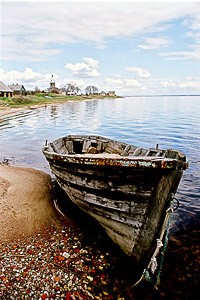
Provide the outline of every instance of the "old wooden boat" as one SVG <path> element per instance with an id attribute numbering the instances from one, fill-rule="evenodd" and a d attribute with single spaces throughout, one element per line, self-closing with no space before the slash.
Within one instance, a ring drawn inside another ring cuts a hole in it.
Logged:
<path id="1" fill-rule="evenodd" d="M 97 220 L 103 227 L 111 239 L 120 246 L 123 251 L 128 255 L 132 257 L 137 264 L 147 261 L 152 254 L 153 249 L 156 247 L 156 242 L 163 228 L 163 224 L 166 216 L 166 212 L 170 205 L 171 198 L 176 192 L 184 170 L 188 167 L 186 157 L 182 152 L 174 150 L 163 150 L 158 148 L 158 144 L 155 148 L 146 149 L 100 136 L 70 135 L 55 140 L 46 144 L 43 148 L 43 152 L 58 183 L 76 205 Z"/>

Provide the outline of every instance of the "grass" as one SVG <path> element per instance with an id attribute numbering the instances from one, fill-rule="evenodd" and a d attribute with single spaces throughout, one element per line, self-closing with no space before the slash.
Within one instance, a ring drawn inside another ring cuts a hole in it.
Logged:
<path id="1" fill-rule="evenodd" d="M 75 100 L 96 99 L 101 99 L 105 97 L 98 95 L 93 95 L 85 96 L 87 95 L 76 96 L 78 95 L 71 96 L 56 94 L 51 94 L 37 93 L 39 94 L 25 96 L 21 95 L 13 96 L 12 98 L 8 98 L 6 97 L 0 98 L 0 109 L 6 107 L 11 107 L 15 108 L 20 107 L 38 105 L 42 105 L 54 103 L 60 103 L 71 100 Z M 114 96 L 106 96 L 106 98 L 114 98 Z"/>

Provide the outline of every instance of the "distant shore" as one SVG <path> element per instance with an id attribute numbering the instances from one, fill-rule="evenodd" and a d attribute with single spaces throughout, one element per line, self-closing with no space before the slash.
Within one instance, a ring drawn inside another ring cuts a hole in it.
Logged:
<path id="1" fill-rule="evenodd" d="M 122 98 L 119 96 L 108 96 L 94 95 L 84 96 L 86 95 L 78 96 L 71 96 L 56 95 L 47 96 L 49 95 L 38 94 L 40 95 L 16 96 L 15 96 L 11 98 L 6 98 L 0 99 L 0 118 L 8 115 L 17 113 L 23 111 L 47 106 L 48 105 L 56 104 L 74 101 L 91 100 L 107 98 Z"/>

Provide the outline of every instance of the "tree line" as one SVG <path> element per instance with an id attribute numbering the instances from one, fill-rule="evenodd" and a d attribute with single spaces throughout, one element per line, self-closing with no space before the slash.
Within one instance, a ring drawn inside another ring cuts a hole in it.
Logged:
<path id="1" fill-rule="evenodd" d="M 79 94 L 77 93 L 81 92 L 81 89 L 77 86 L 74 84 L 70 83 L 68 84 L 63 87 L 63 91 L 65 91 L 67 93 L 74 93 Z M 97 94 L 98 92 L 98 88 L 96 86 L 90 85 L 86 87 L 85 90 L 86 95 Z"/>
<path id="2" fill-rule="evenodd" d="M 51 90 L 51 93 L 60 93 L 57 91 L 65 92 L 67 94 L 77 94 L 81 93 L 81 89 L 73 83 L 69 83 L 65 85 L 62 88 L 58 89 L 56 88 Z M 98 88 L 96 86 L 90 85 L 85 88 L 85 94 L 87 95 L 91 95 L 98 94 Z M 36 85 L 34 92 L 36 93 L 40 93 L 41 91 Z M 43 92 L 45 92 L 44 90 Z"/>

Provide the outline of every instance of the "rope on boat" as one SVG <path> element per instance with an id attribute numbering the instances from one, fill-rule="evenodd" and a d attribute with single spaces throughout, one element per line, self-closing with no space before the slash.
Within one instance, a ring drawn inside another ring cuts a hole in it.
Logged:
<path id="1" fill-rule="evenodd" d="M 131 286 L 130 288 L 132 288 L 139 284 L 143 279 L 145 279 L 153 284 L 154 288 L 158 290 L 158 287 L 157 287 L 160 283 L 160 277 L 163 265 L 164 257 L 168 242 L 169 231 L 170 227 L 169 225 L 170 217 L 173 212 L 178 209 L 179 203 L 177 199 L 175 198 L 173 193 L 172 192 L 169 196 L 170 202 L 170 207 L 166 210 L 166 214 L 161 230 L 159 239 L 157 239 L 157 245 L 155 250 L 152 256 L 146 269 L 144 269 L 142 274 L 138 281 Z M 156 283 L 154 284 L 151 278 L 150 273 L 150 271 L 153 275 L 158 267 L 157 259 L 156 258 L 160 251 L 160 250 L 163 246 L 163 250 L 161 253 L 161 262 L 160 262 L 158 274 L 156 279 Z M 172 200 L 176 200 L 177 203 L 175 208 L 173 208 L 174 201 Z M 164 244 L 162 241 L 164 236 L 164 235 L 165 234 Z"/>

